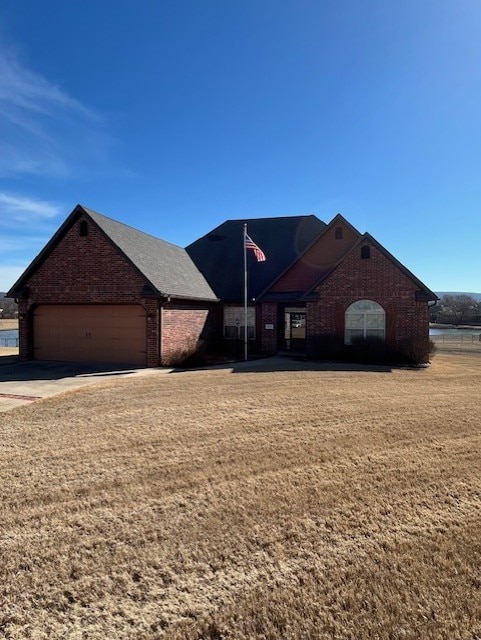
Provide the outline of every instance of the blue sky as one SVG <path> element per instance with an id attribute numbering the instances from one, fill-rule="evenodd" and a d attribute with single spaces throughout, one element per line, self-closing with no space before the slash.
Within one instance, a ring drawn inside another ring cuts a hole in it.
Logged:
<path id="1" fill-rule="evenodd" d="M 433 290 L 481 291 L 481 3 L 477 0 L 362 1 L 356 0 L 145 0 L 24 2 L 2 0 L 0 7 L 0 291 L 8 289 L 78 202 L 183 247 L 226 219 L 315 214 L 326 222 L 341 212 L 358 230 L 368 231 Z"/>

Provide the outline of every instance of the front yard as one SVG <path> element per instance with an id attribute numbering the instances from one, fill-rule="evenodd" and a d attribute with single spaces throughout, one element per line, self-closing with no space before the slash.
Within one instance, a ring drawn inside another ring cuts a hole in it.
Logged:
<path id="1" fill-rule="evenodd" d="M 60 396 L 2 414 L 0 481 L 0 635 L 5 638 L 86 639 L 224 638 L 461 640 L 481 638 L 481 463 L 481 355 L 439 353 L 429 369 L 290 371 L 230 373 L 229 369 L 168 374 L 113 381 Z"/>

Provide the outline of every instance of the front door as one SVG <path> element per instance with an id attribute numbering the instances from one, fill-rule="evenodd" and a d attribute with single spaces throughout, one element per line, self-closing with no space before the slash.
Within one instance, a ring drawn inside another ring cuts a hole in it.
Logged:
<path id="1" fill-rule="evenodd" d="M 295 351 L 305 351 L 306 333 L 306 315 L 305 308 L 286 308 L 284 314 L 284 328 L 285 346 L 286 350 Z"/>

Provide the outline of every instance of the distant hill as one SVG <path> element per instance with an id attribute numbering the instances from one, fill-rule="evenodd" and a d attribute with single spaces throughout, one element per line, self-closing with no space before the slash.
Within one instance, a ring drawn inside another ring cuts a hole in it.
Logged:
<path id="1" fill-rule="evenodd" d="M 464 292 L 442 291 L 437 291 L 439 292 L 435 292 L 438 297 L 441 298 L 446 295 L 467 295 L 473 297 L 476 301 L 481 301 L 481 293 Z"/>

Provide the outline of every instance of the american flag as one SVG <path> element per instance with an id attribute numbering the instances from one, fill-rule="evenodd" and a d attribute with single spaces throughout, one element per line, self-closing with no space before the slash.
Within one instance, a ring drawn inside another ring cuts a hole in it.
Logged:
<path id="1" fill-rule="evenodd" d="M 245 237 L 245 248 L 248 249 L 253 250 L 254 254 L 256 258 L 257 262 L 261 262 L 266 261 L 266 257 L 264 253 L 260 248 L 250 237 L 246 232 Z"/>

